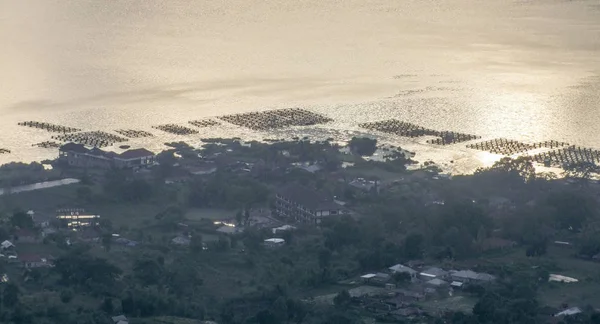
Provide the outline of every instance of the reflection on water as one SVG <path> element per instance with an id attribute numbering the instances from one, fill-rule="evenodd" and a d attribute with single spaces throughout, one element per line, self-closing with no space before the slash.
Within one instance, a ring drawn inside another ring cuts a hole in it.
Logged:
<path id="1" fill-rule="evenodd" d="M 210 116 L 281 107 L 304 107 L 337 119 L 325 131 L 342 136 L 345 131 L 358 131 L 358 122 L 396 118 L 432 128 L 458 131 L 489 137 L 502 137 L 535 141 L 553 139 L 598 148 L 600 89 L 600 10 L 596 0 L 468 1 L 309 0 L 295 1 L 269 0 L 251 3 L 240 0 L 197 1 L 189 0 L 155 1 L 25 0 L 21 1 L 0 1 L 0 133 L 0 147 L 10 149 L 13 153 L 0 155 L 0 162 L 39 160 L 55 156 L 55 151 L 31 147 L 31 144 L 49 140 L 49 133 L 15 126 L 21 120 L 38 120 L 90 130 L 112 131 L 123 127 L 151 131 L 151 125 L 186 122 Z M 223 127 L 202 129 L 200 135 L 184 138 L 196 143 L 200 137 L 237 136 L 261 139 L 273 135 L 254 133 L 227 125 Z M 164 142 L 180 138 L 159 133 L 160 138 L 132 140 L 131 146 L 146 146 L 158 151 Z M 467 161 L 466 153 L 445 149 L 423 153 Z M 295 134 L 323 133 L 324 129 L 295 130 Z M 403 145 L 427 150 L 427 145 L 399 142 Z"/>

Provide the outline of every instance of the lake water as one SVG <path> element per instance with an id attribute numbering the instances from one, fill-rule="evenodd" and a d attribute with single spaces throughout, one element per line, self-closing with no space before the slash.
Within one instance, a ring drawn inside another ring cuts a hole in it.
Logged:
<path id="1" fill-rule="evenodd" d="M 24 120 L 44 121 L 91 130 L 111 131 L 121 127 L 146 130 L 162 136 L 149 140 L 134 140 L 129 144 L 159 150 L 164 142 L 180 139 L 151 129 L 152 124 L 174 123 L 231 113 L 286 107 L 302 107 L 328 115 L 336 120 L 330 125 L 275 134 L 324 134 L 342 137 L 359 130 L 358 123 L 394 117 L 432 128 L 461 131 L 488 137 L 505 137 L 532 141 L 553 139 L 600 149 L 600 3 L 596 0 L 497 0 L 483 1 L 461 0 L 264 0 L 260 1 L 232 0 L 199 1 L 195 0 L 76 0 L 0 0 L 0 146 L 13 152 L 0 155 L 0 163 L 16 160 L 27 161 L 56 157 L 56 150 L 33 148 L 34 143 L 49 140 L 49 133 L 15 125 Z M 468 167 L 476 164 L 463 149 L 432 149 L 424 144 L 390 137 L 389 141 L 424 152 L 422 156 L 462 160 Z M 228 125 L 201 130 L 200 135 L 180 138 L 197 143 L 200 137 L 237 136 L 260 139 L 271 136 Z"/>

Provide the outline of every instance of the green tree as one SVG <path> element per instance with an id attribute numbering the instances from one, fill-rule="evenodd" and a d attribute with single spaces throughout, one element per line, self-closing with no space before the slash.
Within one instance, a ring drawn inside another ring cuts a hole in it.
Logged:
<path id="1" fill-rule="evenodd" d="M 406 258 L 411 259 L 418 259 L 422 257 L 424 248 L 423 246 L 424 242 L 424 236 L 419 233 L 410 233 L 404 240 L 404 253 Z"/>
<path id="2" fill-rule="evenodd" d="M 100 309 L 107 314 L 112 315 L 114 311 L 114 307 L 113 303 L 112 298 L 108 297 L 105 297 L 102 302 Z"/>
<path id="3" fill-rule="evenodd" d="M 372 156 L 377 149 L 377 140 L 364 137 L 361 138 L 357 137 L 353 137 L 349 142 L 348 146 L 349 146 L 350 150 L 356 154 L 363 156 Z"/>
<path id="4" fill-rule="evenodd" d="M 19 303 L 19 297 L 21 293 L 19 287 L 15 284 L 11 282 L 8 283 L 3 285 L 2 294 L 2 298 L 3 306 L 6 307 L 13 307 Z"/>
<path id="5" fill-rule="evenodd" d="M 334 298 L 334 304 L 337 308 L 341 308 L 343 309 L 348 308 L 350 304 L 352 299 L 348 291 L 347 290 L 343 290 L 337 294 Z"/>
<path id="6" fill-rule="evenodd" d="M 75 285 L 102 286 L 107 288 L 113 284 L 122 272 L 119 268 L 111 264 L 105 259 L 93 257 L 81 250 L 73 250 L 73 251 L 56 259 L 55 264 L 54 271 L 60 275 L 62 283 L 69 286 Z"/>
<path id="7" fill-rule="evenodd" d="M 23 211 L 18 211 L 14 213 L 13 214 L 10 220 L 11 224 L 16 227 L 23 228 L 32 228 L 34 227 L 33 218 Z"/>
<path id="8" fill-rule="evenodd" d="M 321 248 L 318 253 L 318 257 L 319 263 L 320 268 L 325 268 L 329 267 L 332 256 L 332 251 L 326 248 Z"/>
<path id="9" fill-rule="evenodd" d="M 242 211 L 238 211 L 235 216 L 236 222 L 239 227 L 241 225 L 243 220 L 243 216 Z"/>
<path id="10" fill-rule="evenodd" d="M 92 189 L 88 186 L 81 186 L 77 189 L 76 193 L 78 201 L 82 203 L 88 203 L 92 201 L 92 193 L 93 195 Z"/>
<path id="11" fill-rule="evenodd" d="M 194 233 L 191 238 L 190 241 L 190 248 L 191 252 L 197 254 L 202 252 L 203 251 L 203 247 L 204 245 L 202 236 L 198 233 Z"/>
<path id="12" fill-rule="evenodd" d="M 280 296 L 280 297 L 276 299 L 271 308 L 271 310 L 273 313 L 278 322 L 284 323 L 283 322 L 287 321 L 288 317 L 288 309 L 286 300 L 284 297 Z"/>
<path id="13" fill-rule="evenodd" d="M 62 290 L 60 294 L 60 298 L 61 302 L 66 303 L 64 304 L 71 302 L 72 298 L 73 300 L 74 295 L 73 291 L 69 289 L 64 289 L 66 290 Z"/>
<path id="14" fill-rule="evenodd" d="M 164 275 L 164 270 L 163 266 L 159 263 L 157 259 L 153 258 L 150 256 L 145 255 L 134 261 L 133 270 L 135 278 L 139 280 L 143 285 L 155 285 L 160 283 Z"/>
<path id="15" fill-rule="evenodd" d="M 112 234 L 108 233 L 106 233 L 102 235 L 102 245 L 106 251 L 110 251 L 111 250 L 112 240 Z"/>

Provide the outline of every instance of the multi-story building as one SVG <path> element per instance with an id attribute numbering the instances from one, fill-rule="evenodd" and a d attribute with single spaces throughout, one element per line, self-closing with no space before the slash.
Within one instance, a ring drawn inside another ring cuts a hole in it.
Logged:
<path id="1" fill-rule="evenodd" d="M 315 191 L 299 185 L 292 184 L 285 187 L 278 191 L 276 195 L 275 211 L 277 216 L 288 219 L 292 219 L 301 222 L 319 224 L 323 218 L 333 215 L 337 215 L 344 214 L 344 208 L 330 199 L 322 195 Z"/>
<path id="2" fill-rule="evenodd" d="M 57 211 L 57 219 L 60 224 L 71 229 L 75 229 L 87 227 L 92 227 L 99 226 L 100 219 L 100 215 L 96 215 L 87 213 L 82 209 L 62 209 Z"/>
<path id="3" fill-rule="evenodd" d="M 68 143 L 59 148 L 59 160 L 63 161 L 69 165 L 75 167 L 101 168 L 105 169 L 114 168 L 136 168 L 148 166 L 154 164 L 155 154 L 143 148 L 128 150 L 120 154 L 108 151 L 104 151 L 96 147 L 89 149 L 82 144 Z"/>

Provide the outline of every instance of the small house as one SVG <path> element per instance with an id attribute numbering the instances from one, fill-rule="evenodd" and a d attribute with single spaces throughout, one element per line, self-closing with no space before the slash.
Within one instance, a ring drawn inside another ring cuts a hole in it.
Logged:
<path id="1" fill-rule="evenodd" d="M 119 237 L 114 241 L 118 244 L 128 247 L 134 247 L 138 245 L 138 242 L 124 238 Z"/>
<path id="2" fill-rule="evenodd" d="M 6 240 L 1 243 L 0 244 L 0 248 L 3 250 L 7 250 L 15 247 L 15 245 L 11 242 L 7 240 Z"/>
<path id="3" fill-rule="evenodd" d="M 281 238 L 272 238 L 264 240 L 264 245 L 268 247 L 277 247 L 282 246 L 285 244 L 285 240 Z"/>
<path id="4" fill-rule="evenodd" d="M 429 280 L 437 278 L 443 278 L 447 276 L 448 272 L 440 268 L 434 267 L 430 267 L 420 273 L 421 278 L 425 280 Z"/>
<path id="5" fill-rule="evenodd" d="M 571 307 L 573 308 L 569 308 L 554 315 L 554 317 L 569 316 L 576 315 L 582 313 L 582 310 L 578 307 Z"/>
<path id="6" fill-rule="evenodd" d="M 448 282 L 445 281 L 438 278 L 437 278 L 430 280 L 425 283 L 427 285 L 435 287 L 442 287 L 448 285 Z"/>
<path id="7" fill-rule="evenodd" d="M 172 244 L 183 246 L 189 246 L 191 242 L 191 241 L 189 237 L 182 236 L 178 236 L 174 238 L 171 241 Z"/>
<path id="8" fill-rule="evenodd" d="M 469 270 L 461 270 L 459 271 L 455 271 L 451 272 L 450 276 L 452 280 L 464 283 L 478 282 L 479 283 L 491 282 L 491 281 L 495 280 L 495 276 L 485 273 L 479 273 Z"/>
<path id="9" fill-rule="evenodd" d="M 379 283 L 384 284 L 390 281 L 391 277 L 389 274 L 379 272 L 375 274 L 374 280 Z"/>
<path id="10" fill-rule="evenodd" d="M 282 232 L 291 231 L 296 229 L 296 227 L 289 225 L 282 225 L 284 226 L 277 227 L 272 229 L 272 233 L 275 234 Z"/>
<path id="11" fill-rule="evenodd" d="M 452 288 L 456 289 L 460 289 L 462 288 L 464 284 L 462 282 L 456 281 L 452 281 L 450 285 Z"/>
<path id="12" fill-rule="evenodd" d="M 399 273 L 405 273 L 409 274 L 411 278 L 416 278 L 416 277 L 418 273 L 417 271 L 409 267 L 405 266 L 401 264 L 397 264 L 395 265 L 388 268 L 388 269 L 392 274 Z"/>
<path id="13" fill-rule="evenodd" d="M 127 317 L 123 315 L 118 315 L 120 316 L 115 316 L 111 318 L 114 324 L 127 324 L 129 323 Z"/>
<path id="14" fill-rule="evenodd" d="M 372 273 L 367 274 L 363 275 L 359 278 L 361 278 L 363 282 L 368 283 L 374 278 L 376 277 L 376 274 Z"/>

